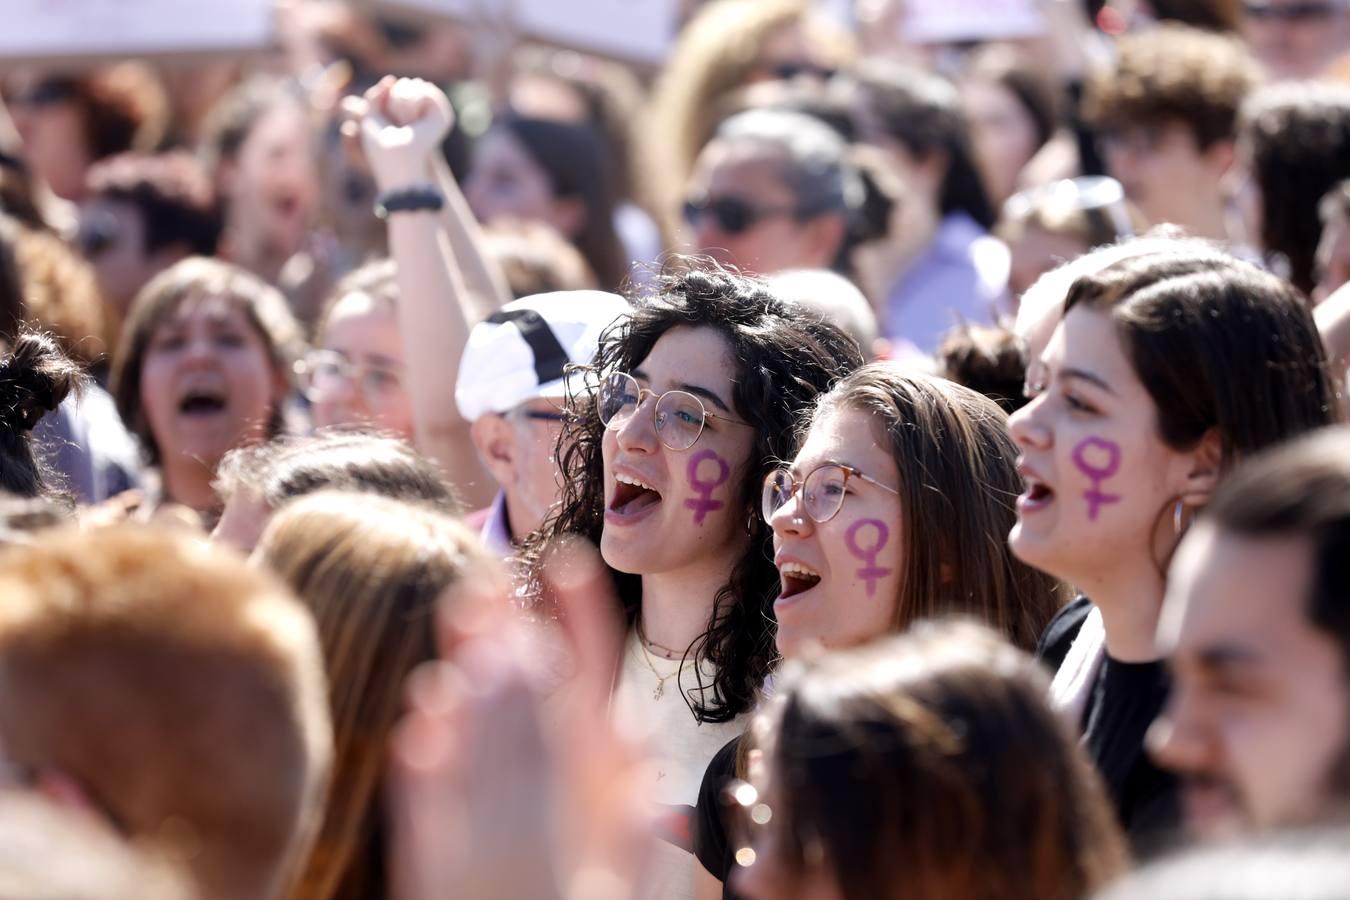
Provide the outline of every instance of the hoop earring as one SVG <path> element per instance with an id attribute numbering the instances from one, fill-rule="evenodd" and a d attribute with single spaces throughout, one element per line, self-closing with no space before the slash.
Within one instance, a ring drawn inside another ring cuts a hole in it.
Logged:
<path id="1" fill-rule="evenodd" d="M 753 535 L 754 531 L 754 527 L 757 516 L 754 510 L 752 509 L 749 514 L 746 523 L 746 531 L 747 535 Z"/>
<path id="2" fill-rule="evenodd" d="M 1185 506 L 1183 500 L 1178 499 L 1173 510 L 1173 521 L 1175 534 L 1180 537 L 1184 531 L 1182 522 Z"/>

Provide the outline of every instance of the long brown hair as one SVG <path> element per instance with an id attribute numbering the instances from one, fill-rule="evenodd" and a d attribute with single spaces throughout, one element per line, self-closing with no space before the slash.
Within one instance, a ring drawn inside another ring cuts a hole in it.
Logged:
<path id="1" fill-rule="evenodd" d="M 967 623 L 922 623 L 906 635 L 786 667 L 777 696 L 757 726 L 776 790 L 769 827 L 782 833 L 784 875 L 818 861 L 833 877 L 844 900 L 1078 900 L 1125 870 L 1126 852 L 1104 791 L 1071 730 L 1046 704 L 1047 678 L 1036 662 L 982 627 Z"/>
<path id="2" fill-rule="evenodd" d="M 389 735 L 403 708 L 403 689 L 413 668 L 435 657 L 434 621 L 437 599 L 472 566 L 487 564 L 473 534 L 459 522 L 428 509 L 377 496 L 328 491 L 302 498 L 285 507 L 270 524 L 258 548 L 262 558 L 292 587 L 315 616 L 328 674 L 335 747 L 333 787 L 318 839 L 291 900 L 378 900 L 389 894 L 384 866 L 385 830 L 379 797 Z"/>
<path id="3" fill-rule="evenodd" d="M 1016 519 L 1014 503 L 1022 484 L 1015 467 L 1018 452 L 1007 431 L 1007 417 L 994 401 L 968 388 L 936 377 L 906 374 L 887 364 L 871 364 L 850 375 L 822 397 L 812 421 L 842 410 L 857 410 L 872 418 L 878 443 L 890 451 L 898 468 L 901 514 L 900 530 L 907 542 L 893 628 L 898 631 L 920 618 L 960 613 L 979 619 L 1025 650 L 1033 649 L 1041 632 L 1060 605 L 1059 585 L 1053 578 L 1015 559 L 1005 539 Z"/>

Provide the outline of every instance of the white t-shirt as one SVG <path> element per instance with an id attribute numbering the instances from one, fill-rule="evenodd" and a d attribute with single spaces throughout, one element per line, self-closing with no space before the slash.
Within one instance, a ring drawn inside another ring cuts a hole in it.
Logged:
<path id="1" fill-rule="evenodd" d="M 681 693 L 697 692 L 694 661 L 685 662 L 681 674 L 681 660 L 668 660 L 659 654 L 645 650 L 634 629 L 627 634 L 621 671 L 613 700 L 612 716 L 622 731 L 643 735 L 660 761 L 653 769 L 650 796 L 659 804 L 694 807 L 706 766 L 718 750 L 734 737 L 742 733 L 748 724 L 749 713 L 726 723 L 699 723 Z M 664 900 L 693 900 L 693 855 L 663 841 L 657 849 L 649 881 L 651 888 L 642 896 Z M 713 673 L 705 668 L 703 682 L 710 687 Z"/>

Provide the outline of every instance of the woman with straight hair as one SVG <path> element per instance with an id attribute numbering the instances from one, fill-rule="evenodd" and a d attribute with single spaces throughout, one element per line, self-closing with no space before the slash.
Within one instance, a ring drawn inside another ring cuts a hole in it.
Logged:
<path id="1" fill-rule="evenodd" d="M 1126 852 L 1100 783 L 1069 730 L 1045 703 L 1045 676 L 1036 662 L 985 629 L 966 623 L 922 623 L 905 635 L 787 667 L 767 712 L 755 725 L 765 772 L 755 779 L 758 796 L 750 802 L 753 842 L 741 855 L 754 861 L 736 874 L 735 888 L 752 900 L 1078 900 L 1125 871 Z"/>
<path id="2" fill-rule="evenodd" d="M 1059 613 L 1042 638 L 1039 654 L 1057 672 L 1051 700 L 1079 726 L 1137 850 L 1151 850 L 1178 825 L 1176 778 L 1155 767 L 1143 751 L 1143 737 L 1165 701 L 1170 681 L 1153 644 L 1168 560 L 1189 523 L 1208 502 L 1217 483 L 1241 460 L 1264 448 L 1336 421 L 1339 411 L 1321 343 L 1305 299 L 1285 281 L 1221 253 L 1180 245 L 1175 249 L 1127 258 L 1072 283 L 1062 318 L 1028 382 L 1033 399 L 1009 421 L 1025 483 L 1010 541 L 1016 557 L 1072 584 L 1084 594 Z"/>
<path id="3" fill-rule="evenodd" d="M 773 470 L 764 481 L 761 514 L 773 529 L 775 558 L 782 587 L 774 606 L 777 651 L 791 660 L 818 648 L 851 648 L 906 629 L 921 618 L 960 614 L 985 624 L 1028 652 L 1060 605 L 1057 581 L 1014 559 L 1004 537 L 1015 520 L 1013 502 L 1022 485 L 1015 468 L 1016 448 L 1008 436 L 1006 416 L 995 402 L 965 387 L 935 377 L 905 374 L 887 364 L 872 364 L 841 380 L 802 420 L 800 446 L 791 462 Z M 745 742 L 739 737 L 713 757 L 700 789 L 695 847 L 702 870 L 695 873 L 704 897 L 718 895 L 711 878 L 724 883 L 733 870 L 735 849 L 727 834 L 742 823 L 728 819 L 722 800 L 729 779 L 746 776 Z"/>
<path id="4" fill-rule="evenodd" d="M 885 62 L 870 62 L 858 68 L 853 93 L 853 107 L 859 139 L 874 151 L 874 176 L 892 198 L 888 229 L 883 236 L 856 249 L 855 262 L 865 287 L 882 313 L 883 336 L 909 343 L 930 354 L 948 330 L 963 321 L 993 323 L 1007 304 L 1008 252 L 989 232 L 997 218 L 978 170 L 957 88 L 937 74 Z"/>
<path id="5" fill-rule="evenodd" d="M 328 679 L 336 753 L 326 812 L 314 848 L 291 895 L 291 900 L 379 900 L 392 896 L 385 869 L 387 827 L 381 799 L 390 733 L 403 712 L 406 681 L 414 668 L 436 657 L 435 623 L 438 598 L 471 569 L 487 561 L 473 534 L 462 524 L 431 509 L 369 494 L 324 491 L 296 500 L 277 514 L 265 533 L 255 555 L 293 589 L 316 618 Z"/>

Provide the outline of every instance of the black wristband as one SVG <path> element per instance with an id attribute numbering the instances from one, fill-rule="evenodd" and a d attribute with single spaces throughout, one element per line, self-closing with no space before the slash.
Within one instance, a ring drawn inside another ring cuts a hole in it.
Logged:
<path id="1" fill-rule="evenodd" d="M 390 190 L 379 195 L 374 206 L 375 215 L 381 219 L 387 219 L 392 213 L 418 211 L 439 211 L 444 207 L 445 197 L 438 188 L 428 183 Z"/>

